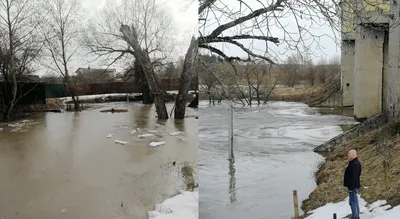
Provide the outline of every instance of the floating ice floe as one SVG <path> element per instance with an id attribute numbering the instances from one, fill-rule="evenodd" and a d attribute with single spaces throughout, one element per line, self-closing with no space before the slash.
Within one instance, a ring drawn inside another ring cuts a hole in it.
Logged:
<path id="1" fill-rule="evenodd" d="M 0 128 L 0 131 L 3 131 L 3 128 Z"/>
<path id="2" fill-rule="evenodd" d="M 14 123 L 12 124 L 7 124 L 7 126 L 14 128 L 21 127 L 25 124 L 18 123 Z"/>
<path id="3" fill-rule="evenodd" d="M 163 145 L 167 142 L 152 142 L 151 141 L 150 146 L 155 147 L 162 145 Z"/>
<path id="4" fill-rule="evenodd" d="M 112 136 L 114 135 L 110 134 L 106 137 L 108 138 L 112 138 Z"/>
<path id="5" fill-rule="evenodd" d="M 184 134 L 185 133 L 178 131 L 176 131 L 169 134 L 172 136 L 179 136 Z"/>
<path id="6" fill-rule="evenodd" d="M 184 191 L 177 195 L 171 198 L 166 200 L 160 204 L 156 204 L 154 210 L 148 212 L 148 218 L 151 219 L 198 219 L 199 215 L 198 214 L 198 189 L 192 192 Z"/>
<path id="7" fill-rule="evenodd" d="M 115 143 L 119 144 L 124 145 L 128 144 L 130 142 L 119 141 L 121 140 L 115 140 Z"/>
<path id="8" fill-rule="evenodd" d="M 154 134 L 146 133 L 144 134 L 138 135 L 139 138 L 143 138 L 154 137 L 155 135 Z"/>
<path id="9" fill-rule="evenodd" d="M 369 204 L 363 199 L 359 197 L 360 213 L 360 218 L 367 219 L 391 219 L 400 218 L 400 206 L 395 207 L 389 210 L 386 210 L 392 207 L 386 203 L 388 202 L 381 200 L 379 200 L 371 204 Z M 329 203 L 317 209 L 313 210 L 311 215 L 305 219 L 320 219 L 332 217 L 333 214 L 336 213 L 338 219 L 342 219 L 351 214 L 351 210 L 348 203 L 349 201 L 347 197 L 347 199 L 341 202 L 337 203 Z"/>
<path id="10" fill-rule="evenodd" d="M 137 131 L 136 130 L 132 130 L 131 133 L 131 134 L 135 134 Z"/>
<path id="11" fill-rule="evenodd" d="M 172 136 L 174 136 L 181 140 L 185 140 L 184 136 L 183 138 L 184 132 L 176 131 L 169 134 Z"/>

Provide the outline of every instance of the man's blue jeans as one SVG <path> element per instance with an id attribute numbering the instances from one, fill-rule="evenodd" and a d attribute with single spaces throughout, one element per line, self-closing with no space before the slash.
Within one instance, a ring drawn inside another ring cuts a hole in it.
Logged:
<path id="1" fill-rule="evenodd" d="M 358 195 L 358 189 L 355 189 L 351 191 L 349 189 L 349 204 L 351 208 L 352 214 L 352 218 L 359 218 L 359 212 L 360 214 L 358 198 L 357 193 Z"/>

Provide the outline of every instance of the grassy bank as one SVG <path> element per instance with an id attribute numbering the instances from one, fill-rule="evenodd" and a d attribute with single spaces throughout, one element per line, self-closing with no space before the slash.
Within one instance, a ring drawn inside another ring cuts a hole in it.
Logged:
<path id="1" fill-rule="evenodd" d="M 273 90 L 268 98 L 268 101 L 277 101 L 298 102 L 305 103 L 313 107 L 318 107 L 336 93 L 340 91 L 340 74 L 337 74 L 327 79 L 326 83 L 312 86 L 282 87 L 277 87 Z M 236 88 L 230 90 L 226 92 L 228 96 L 227 99 L 232 98 L 230 99 L 236 98 L 242 96 L 242 93 Z M 209 95 L 203 92 L 199 97 L 203 100 L 209 100 Z M 260 93 L 260 99 L 263 103 L 268 92 L 264 93 Z M 217 100 L 220 95 L 215 93 L 215 100 Z M 214 89 L 212 92 L 218 93 L 222 92 Z M 255 96 L 252 100 L 256 101 Z"/>
<path id="2" fill-rule="evenodd" d="M 343 186 L 343 182 L 344 168 L 346 167 L 347 153 L 350 149 L 356 149 L 359 154 L 359 158 L 362 164 L 361 183 L 363 187 L 361 190 L 361 195 L 369 204 L 378 200 L 387 200 L 389 205 L 396 206 L 400 204 L 400 123 L 396 123 L 368 133 L 343 144 L 329 154 L 326 159 L 325 163 L 321 165 L 319 169 L 315 174 L 316 181 L 318 186 L 302 204 L 302 209 L 306 212 L 317 208 L 331 202 L 337 202 L 342 201 L 348 196 Z M 389 172 L 391 184 L 390 190 L 386 183 L 383 163 L 386 159 L 390 162 L 390 170 Z"/>
<path id="3" fill-rule="evenodd" d="M 311 106 L 319 106 L 334 94 L 340 91 L 340 73 L 327 79 L 326 83 L 318 85 L 308 87 L 298 88 L 290 88 L 286 87 L 280 88 L 275 88 L 268 100 L 276 101 L 280 101 L 299 102 L 305 103 Z"/>

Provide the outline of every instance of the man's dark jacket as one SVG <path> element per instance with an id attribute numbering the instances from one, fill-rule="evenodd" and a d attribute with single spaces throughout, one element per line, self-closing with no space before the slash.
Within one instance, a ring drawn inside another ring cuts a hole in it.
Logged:
<path id="1" fill-rule="evenodd" d="M 351 191 L 357 188 L 358 190 L 361 186 L 360 185 L 361 165 L 360 160 L 359 162 L 358 158 L 356 158 L 349 162 L 349 163 L 346 169 L 345 168 L 344 181 L 344 186 L 351 190 Z"/>

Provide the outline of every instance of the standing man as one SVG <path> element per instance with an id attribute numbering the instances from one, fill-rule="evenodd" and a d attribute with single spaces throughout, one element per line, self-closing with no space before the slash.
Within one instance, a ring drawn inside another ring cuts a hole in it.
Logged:
<path id="1" fill-rule="evenodd" d="M 348 152 L 348 160 L 349 162 L 345 170 L 344 179 L 344 186 L 348 188 L 347 189 L 349 194 L 349 204 L 351 208 L 352 214 L 352 219 L 360 219 L 359 214 L 360 212 L 359 207 L 358 196 L 357 196 L 360 186 L 361 164 L 357 157 L 357 152 L 353 149 Z"/>

